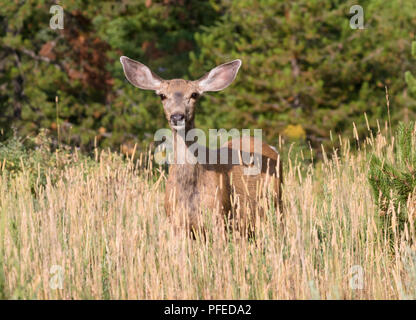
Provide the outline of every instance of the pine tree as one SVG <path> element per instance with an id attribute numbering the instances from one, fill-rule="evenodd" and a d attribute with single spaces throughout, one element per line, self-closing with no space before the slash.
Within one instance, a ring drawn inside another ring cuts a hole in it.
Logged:
<path id="1" fill-rule="evenodd" d="M 389 207 L 392 203 L 397 214 L 399 230 L 403 230 L 404 225 L 407 221 L 407 203 L 409 196 L 413 195 L 416 185 L 416 141 L 415 122 L 407 123 L 401 122 L 398 126 L 395 135 L 395 147 L 394 151 L 395 157 L 393 161 L 389 161 L 386 157 L 380 157 L 373 155 L 370 162 L 369 179 L 370 184 L 379 209 L 379 218 L 381 225 L 388 228 L 388 233 L 390 233 L 392 215 L 389 212 Z"/>
<path id="2" fill-rule="evenodd" d="M 0 141 L 13 135 L 13 128 L 19 136 L 36 135 L 41 128 L 47 128 L 56 137 L 60 132 L 61 142 L 79 146 L 85 151 L 93 149 L 95 141 L 102 147 L 112 147 L 131 152 L 136 142 L 142 148 L 153 139 L 153 132 L 166 125 L 158 96 L 136 89 L 127 83 L 118 58 L 122 55 L 127 55 L 148 65 L 157 73 L 165 79 L 188 77 L 189 52 L 195 49 L 194 33 L 199 29 L 201 24 L 209 24 L 218 18 L 209 1 L 199 0 L 175 0 L 105 1 L 99 6 L 93 1 L 76 0 L 59 2 L 64 11 L 64 30 L 52 30 L 48 25 L 52 16 L 49 11 L 53 2 L 41 0 L 3 1 L 0 10 Z M 59 99 L 58 107 L 55 101 L 57 95 Z"/>
<path id="3" fill-rule="evenodd" d="M 410 71 L 407 71 L 405 74 L 405 79 L 409 89 L 410 93 L 415 97 L 416 97 L 416 80 L 412 75 Z M 415 40 L 412 44 L 412 56 L 416 58 L 416 42 Z"/>
<path id="4" fill-rule="evenodd" d="M 157 96 L 138 90 L 126 82 L 119 60 L 120 55 L 126 55 L 146 64 L 165 79 L 180 78 L 195 79 L 217 65 L 231 59 L 242 58 L 243 64 L 235 83 L 223 92 L 207 95 L 200 101 L 196 123 L 199 128 L 261 128 L 270 143 L 275 144 L 280 133 L 293 138 L 294 128 L 299 128 L 299 140 L 308 140 L 319 151 L 322 143 L 330 148 L 329 133 L 351 135 L 352 121 L 363 136 L 367 131 L 363 113 L 367 114 L 370 125 L 375 126 L 376 119 L 386 119 L 384 104 L 384 85 L 392 95 L 392 125 L 403 119 L 403 109 L 409 118 L 416 118 L 416 105 L 411 103 L 411 95 L 400 94 L 407 88 L 402 74 L 408 69 L 415 75 L 414 65 L 408 47 L 416 29 L 416 1 L 361 0 L 364 9 L 366 30 L 351 30 L 349 9 L 357 1 L 279 0 L 228 0 L 214 1 L 192 0 L 167 0 L 105 1 L 98 7 L 94 1 L 78 0 L 60 2 L 65 12 L 65 30 L 52 30 L 49 26 L 51 1 L 38 0 L 22 1 L 3 1 L 0 9 L 0 140 L 12 136 L 14 127 L 19 136 L 35 135 L 42 128 L 48 128 L 55 135 L 60 132 L 61 141 L 89 150 L 93 147 L 95 136 L 99 146 L 132 149 L 135 143 L 142 147 L 152 140 L 156 130 L 167 125 Z M 415 81 L 410 72 L 406 77 L 410 89 L 415 87 Z M 59 100 L 57 117 L 56 95 Z"/>
<path id="5" fill-rule="evenodd" d="M 222 93 L 206 96 L 201 102 L 201 112 L 196 119 L 198 127 L 263 128 L 263 132 L 269 143 L 276 143 L 278 136 L 284 132 L 288 125 L 301 125 L 306 133 L 306 137 L 317 151 L 322 144 L 332 148 L 328 132 L 352 136 L 352 121 L 356 123 L 359 135 L 364 136 L 367 130 L 363 113 L 368 114 L 370 125 L 375 127 L 376 119 L 386 119 L 385 96 L 385 84 L 393 95 L 394 111 L 391 115 L 393 125 L 403 119 L 402 106 L 409 105 L 409 117 L 416 115 L 416 108 L 410 104 L 410 98 L 403 94 L 406 88 L 403 75 L 406 70 L 412 70 L 410 51 L 406 49 L 410 44 L 409 36 L 416 28 L 414 17 L 416 5 L 415 1 L 400 1 L 364 0 L 360 2 L 365 14 L 365 30 L 352 30 L 349 25 L 349 8 L 357 2 L 352 1 L 270 0 L 257 1 L 249 0 L 222 1 L 218 10 L 224 13 L 217 23 L 205 28 L 195 36 L 200 51 L 192 57 L 191 71 L 195 78 L 200 72 L 231 59 L 240 58 L 244 62 L 235 83 Z"/>

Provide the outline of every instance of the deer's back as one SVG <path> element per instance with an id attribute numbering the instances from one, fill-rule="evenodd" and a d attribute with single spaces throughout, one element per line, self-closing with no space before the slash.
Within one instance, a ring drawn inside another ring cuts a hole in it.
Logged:
<path id="1" fill-rule="evenodd" d="M 222 215 L 232 213 L 240 216 L 244 224 L 257 213 L 263 215 L 262 205 L 257 202 L 268 194 L 273 196 L 275 205 L 280 207 L 281 199 L 281 192 L 280 188 L 282 176 L 282 171 L 278 153 L 268 145 L 251 137 L 244 137 L 231 140 L 218 149 L 207 152 L 215 152 L 217 156 L 217 164 L 195 164 L 171 165 L 169 169 L 169 177 L 166 185 L 165 206 L 168 215 L 172 215 L 176 211 L 181 214 L 185 210 L 189 220 L 190 227 L 195 228 L 198 224 L 198 217 L 201 209 L 210 209 Z M 253 165 L 247 164 L 247 158 L 254 158 L 259 155 L 262 163 L 257 174 Z M 220 154 L 228 153 L 227 163 L 221 162 Z M 261 143 L 261 153 L 256 155 L 255 143 Z"/>
<path id="2" fill-rule="evenodd" d="M 229 149 L 231 154 L 241 151 L 242 154 L 250 155 L 253 160 L 254 164 L 246 164 L 242 160 L 242 164 L 229 166 L 228 176 L 230 183 L 230 189 L 235 191 L 234 194 L 238 199 L 232 202 L 237 203 L 237 208 L 234 208 L 235 212 L 241 216 L 245 220 L 253 218 L 256 214 L 263 215 L 265 206 L 263 201 L 268 197 L 273 197 L 275 207 L 281 208 L 281 193 L 282 171 L 279 154 L 267 144 L 252 137 L 244 137 L 228 141 L 224 146 Z M 261 152 L 259 155 L 255 147 L 256 142 L 261 145 Z M 259 156 L 260 160 L 256 167 L 256 156 Z"/>

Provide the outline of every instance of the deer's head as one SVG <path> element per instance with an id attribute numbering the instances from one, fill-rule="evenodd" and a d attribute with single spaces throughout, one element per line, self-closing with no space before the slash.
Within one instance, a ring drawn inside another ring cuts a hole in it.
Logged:
<path id="1" fill-rule="evenodd" d="M 154 90 L 162 101 L 166 117 L 172 130 L 188 130 L 194 127 L 195 103 L 199 96 L 208 91 L 219 91 L 229 86 L 235 78 L 241 65 L 241 60 L 238 59 L 218 66 L 206 74 L 198 80 L 190 81 L 181 79 L 165 80 L 154 73 L 146 66 L 141 63 L 124 56 L 120 58 L 124 71 L 126 77 L 130 83 L 139 88 L 147 90 Z"/>

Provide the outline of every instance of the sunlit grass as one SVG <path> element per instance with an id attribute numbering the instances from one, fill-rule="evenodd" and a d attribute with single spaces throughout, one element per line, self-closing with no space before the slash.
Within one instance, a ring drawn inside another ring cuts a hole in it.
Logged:
<path id="1" fill-rule="evenodd" d="M 391 157 L 392 149 L 390 143 L 381 133 L 360 143 L 360 151 L 351 153 L 349 140 L 342 140 L 340 149 L 323 155 L 323 162 L 305 164 L 301 154 L 291 156 L 285 166 L 283 196 L 284 204 L 283 223 L 278 223 L 274 210 L 267 210 L 267 216 L 257 227 L 256 238 L 248 240 L 225 235 L 223 229 L 207 223 L 207 238 L 194 240 L 183 232 L 178 232 L 165 214 L 163 206 L 165 173 L 145 164 L 144 156 L 139 164 L 106 151 L 96 153 L 95 166 L 74 154 L 59 173 L 46 173 L 46 180 L 33 180 L 33 174 L 23 168 L 12 176 L 3 169 L 0 173 L 0 298 L 47 299 L 320 299 L 379 299 L 416 298 L 416 257 L 414 249 L 415 230 L 410 226 L 402 233 L 396 233 L 391 244 L 378 225 L 377 212 L 367 177 L 369 157 L 373 152 Z M 350 283 L 356 275 L 351 268 L 358 265 L 363 269 L 363 289 L 352 289 Z M 62 289 L 59 289 L 59 274 L 62 274 Z M 395 214 L 393 205 L 389 214 Z"/>

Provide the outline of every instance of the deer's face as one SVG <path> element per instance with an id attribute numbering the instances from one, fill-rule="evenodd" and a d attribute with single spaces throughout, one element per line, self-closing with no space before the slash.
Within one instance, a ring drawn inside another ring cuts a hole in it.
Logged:
<path id="1" fill-rule="evenodd" d="M 170 126 L 174 130 L 190 129 L 194 127 L 195 104 L 197 99 L 203 92 L 210 91 L 219 91 L 229 86 L 236 77 L 238 70 L 241 65 L 241 60 L 236 60 L 220 65 L 213 69 L 198 80 L 194 81 L 189 81 L 180 79 L 164 80 L 151 71 L 148 67 L 123 55 L 120 59 L 126 77 L 133 85 L 142 89 L 153 90 L 159 95 L 162 101 L 166 117 Z"/>
<path id="2" fill-rule="evenodd" d="M 160 97 L 163 105 L 165 114 L 170 127 L 174 130 L 190 129 L 194 127 L 195 104 L 198 98 L 202 93 L 199 89 L 197 83 L 180 79 L 173 79 L 175 80 L 163 81 L 160 87 L 160 89 L 156 90 L 156 94 Z"/>

